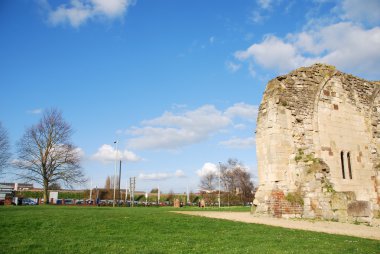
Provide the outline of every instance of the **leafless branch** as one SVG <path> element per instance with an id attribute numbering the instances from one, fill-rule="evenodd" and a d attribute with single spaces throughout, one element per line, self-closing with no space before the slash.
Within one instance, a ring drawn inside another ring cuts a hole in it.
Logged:
<path id="1" fill-rule="evenodd" d="M 70 142 L 70 138 L 73 132 L 70 125 L 62 118 L 62 113 L 54 108 L 45 112 L 38 124 L 33 126 L 26 130 L 23 136 L 18 143 L 18 158 L 13 164 L 21 170 L 17 175 L 25 180 L 34 181 L 43 185 L 44 189 L 44 198 L 47 198 L 47 194 L 48 186 L 53 183 L 62 183 L 68 186 L 77 183 L 82 183 L 85 181 L 83 173 L 80 166 L 80 157 L 74 145 Z"/>
<path id="2" fill-rule="evenodd" d="M 5 130 L 0 121 L 0 173 L 1 175 L 3 171 L 9 164 L 9 160 L 11 155 L 9 151 L 10 149 L 9 141 L 7 131 Z"/>

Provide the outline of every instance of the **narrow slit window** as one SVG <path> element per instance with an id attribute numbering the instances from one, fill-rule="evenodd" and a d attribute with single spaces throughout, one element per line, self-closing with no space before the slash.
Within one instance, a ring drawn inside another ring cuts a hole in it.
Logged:
<path id="1" fill-rule="evenodd" d="M 345 174 L 344 159 L 344 153 L 345 152 L 341 151 L 341 162 L 342 176 L 344 180 L 345 178 Z"/>
<path id="2" fill-rule="evenodd" d="M 351 163 L 350 152 L 348 152 L 347 155 L 348 168 L 349 174 L 349 178 L 352 179 L 352 174 Z"/>

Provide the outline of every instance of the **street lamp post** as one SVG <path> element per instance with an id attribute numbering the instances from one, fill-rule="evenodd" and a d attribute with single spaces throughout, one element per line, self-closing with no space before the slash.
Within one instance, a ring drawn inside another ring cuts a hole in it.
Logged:
<path id="1" fill-rule="evenodd" d="M 219 209 L 221 206 L 221 198 L 220 194 L 221 184 L 221 162 L 219 162 L 219 193 L 218 197 Z"/>
<path id="2" fill-rule="evenodd" d="M 89 198 L 91 203 L 92 199 L 92 179 L 91 177 L 90 184 L 90 196 L 89 194 L 90 197 Z"/>
<path id="3" fill-rule="evenodd" d="M 161 205 L 160 204 L 160 189 L 158 184 L 157 191 L 158 189 L 157 194 L 157 206 Z"/>
<path id="4" fill-rule="evenodd" d="M 114 179 L 113 183 L 114 187 L 113 200 L 113 207 L 115 207 L 116 199 L 115 200 L 116 196 L 116 182 L 117 166 L 117 151 L 118 153 L 117 144 L 119 142 L 115 141 L 114 140 L 115 148 L 115 160 L 114 175 Z"/>

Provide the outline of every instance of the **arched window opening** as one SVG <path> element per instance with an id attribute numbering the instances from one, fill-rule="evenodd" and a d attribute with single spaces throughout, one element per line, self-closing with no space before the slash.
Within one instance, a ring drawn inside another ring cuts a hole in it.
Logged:
<path id="1" fill-rule="evenodd" d="M 352 174 L 351 163 L 350 152 L 348 152 L 347 155 L 348 168 L 349 172 L 349 178 L 352 179 Z"/>
<path id="2" fill-rule="evenodd" d="M 345 173 L 344 158 L 344 153 L 342 150 L 340 154 L 341 156 L 341 162 L 342 176 L 344 180 L 345 178 Z"/>

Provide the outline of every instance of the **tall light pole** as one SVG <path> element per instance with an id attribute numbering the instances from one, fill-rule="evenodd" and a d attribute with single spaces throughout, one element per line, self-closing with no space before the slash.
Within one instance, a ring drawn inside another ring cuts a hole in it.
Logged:
<path id="1" fill-rule="evenodd" d="M 113 207 L 115 207 L 116 199 L 115 200 L 116 194 L 116 182 L 117 166 L 117 151 L 118 153 L 117 144 L 119 142 L 115 141 L 114 140 L 115 148 L 115 160 L 114 175 L 114 179 L 113 183 L 114 187 L 113 200 Z"/>
<path id="2" fill-rule="evenodd" d="M 220 194 L 221 184 L 221 162 L 219 162 L 219 193 L 218 197 L 219 209 L 221 206 L 221 198 Z"/>
<path id="3" fill-rule="evenodd" d="M 125 193 L 126 193 L 125 196 L 125 203 L 127 206 L 127 202 L 128 188 L 128 181 L 127 179 Z"/>
<path id="4" fill-rule="evenodd" d="M 90 197 L 89 198 L 91 203 L 92 199 L 92 179 L 91 177 L 90 184 Z"/>
<path id="5" fill-rule="evenodd" d="M 158 189 L 157 194 L 157 204 L 159 207 L 160 203 L 160 189 L 158 184 L 157 191 Z"/>
<path id="6" fill-rule="evenodd" d="M 187 198 L 186 203 L 186 207 L 190 202 L 190 196 L 189 191 L 189 187 L 187 184 L 187 191 L 186 195 L 187 193 L 186 200 Z"/>

